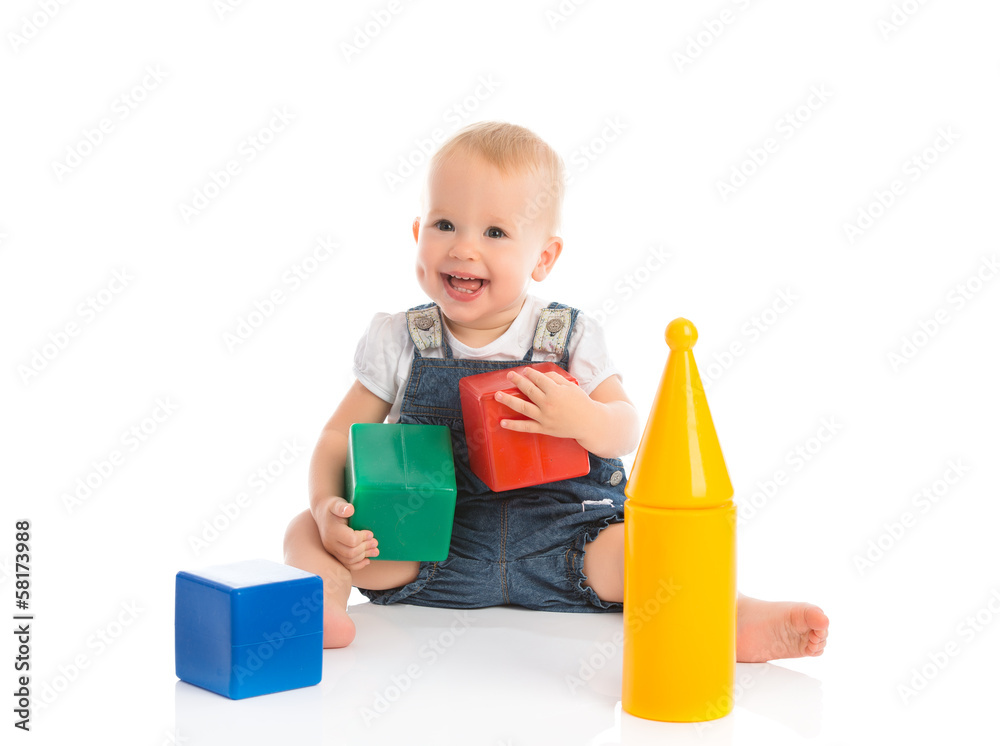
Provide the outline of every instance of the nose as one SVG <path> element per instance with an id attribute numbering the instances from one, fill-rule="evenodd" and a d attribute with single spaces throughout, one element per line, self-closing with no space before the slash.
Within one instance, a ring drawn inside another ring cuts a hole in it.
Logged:
<path id="1" fill-rule="evenodd" d="M 473 260 L 478 259 L 478 246 L 474 237 L 456 233 L 449 252 L 450 257 L 460 260 Z"/>

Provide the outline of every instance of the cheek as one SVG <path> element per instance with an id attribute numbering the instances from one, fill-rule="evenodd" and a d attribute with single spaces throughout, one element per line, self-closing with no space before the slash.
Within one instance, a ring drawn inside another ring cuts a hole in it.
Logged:
<path id="1" fill-rule="evenodd" d="M 416 274 L 418 281 L 423 281 L 432 271 L 433 264 L 429 261 L 429 257 L 424 247 L 419 243 L 414 263 Z"/>
<path id="2" fill-rule="evenodd" d="M 416 260 L 418 266 L 427 267 L 434 263 L 436 255 L 433 248 L 433 244 L 421 238 L 417 245 Z"/>

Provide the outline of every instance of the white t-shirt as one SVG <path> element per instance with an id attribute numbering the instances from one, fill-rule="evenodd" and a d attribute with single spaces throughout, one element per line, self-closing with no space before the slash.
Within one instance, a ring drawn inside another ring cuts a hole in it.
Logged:
<path id="1" fill-rule="evenodd" d="M 393 314 L 376 313 L 367 332 L 359 341 L 354 358 L 353 373 L 362 384 L 381 399 L 393 404 L 386 422 L 397 423 L 415 349 L 407 329 L 406 315 L 405 311 Z M 539 314 L 550 303 L 529 295 L 516 319 L 502 336 L 482 348 L 471 348 L 456 339 L 443 323 L 444 334 L 455 358 L 463 359 L 520 361 L 532 346 Z M 606 348 L 603 330 L 594 320 L 580 313 L 575 322 L 569 344 L 569 372 L 578 382 L 583 391 L 589 394 L 608 377 L 621 374 L 612 362 Z M 534 349 L 532 362 L 558 362 L 561 358 L 553 353 L 544 353 Z M 422 351 L 420 355 L 430 358 L 445 358 L 444 347 Z"/>

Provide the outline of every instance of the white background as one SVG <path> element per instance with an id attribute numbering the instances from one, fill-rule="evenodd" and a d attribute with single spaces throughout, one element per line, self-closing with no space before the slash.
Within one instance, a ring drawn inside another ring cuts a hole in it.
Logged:
<path id="1" fill-rule="evenodd" d="M 824 657 L 738 669 L 755 683 L 711 734 L 721 742 L 824 743 L 960 740 L 980 731 L 995 704 L 1000 602 L 997 541 L 998 291 L 996 216 L 1000 159 L 996 30 L 1000 8 L 985 0 L 946 2 L 563 2 L 241 3 L 15 2 L 0 12 L 0 283 L 3 498 L 0 537 L 2 609 L 13 616 L 14 520 L 31 520 L 32 684 L 37 702 L 29 737 L 34 742 L 215 743 L 227 734 L 273 741 L 277 732 L 316 742 L 637 743 L 668 737 L 704 742 L 694 727 L 645 723 L 620 714 L 620 616 L 487 611 L 433 664 L 417 652 L 457 624 L 451 610 L 355 608 L 360 635 L 352 649 L 326 652 L 322 686 L 237 704 L 176 682 L 172 671 L 173 582 L 176 571 L 255 557 L 280 560 L 283 527 L 306 503 L 305 478 L 314 438 L 348 387 L 354 346 L 374 311 L 396 311 L 424 301 L 413 276 L 412 218 L 416 215 L 424 152 L 468 122 L 497 118 L 531 127 L 563 155 L 570 175 L 560 263 L 536 295 L 600 311 L 627 390 L 642 412 L 648 411 L 665 360 L 664 327 L 678 315 L 693 319 L 702 338 L 695 350 L 741 509 L 739 587 L 760 598 L 816 601 L 833 620 Z M 422 674 L 386 713 L 367 725 L 361 713 L 415 660 Z M 7 636 L 2 689 L 12 692 L 14 641 Z M 589 659 L 597 672 L 582 689 L 566 683 Z M 265 320 L 254 307 L 276 290 L 285 298 Z M 331 259 L 310 263 L 319 239 L 336 242 Z M 230 160 L 240 169 L 221 190 L 211 185 Z M 194 216 L 183 213 L 200 191 L 212 196 Z M 9 694 L 2 727 L 9 733 L 14 719 Z M 296 287 L 285 278 L 309 265 Z M 277 133 L 276 109 L 291 120 Z"/>

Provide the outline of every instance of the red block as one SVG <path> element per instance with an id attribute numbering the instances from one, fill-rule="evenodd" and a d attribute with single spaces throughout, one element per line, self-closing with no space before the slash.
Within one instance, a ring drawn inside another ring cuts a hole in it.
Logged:
<path id="1" fill-rule="evenodd" d="M 529 419 L 495 400 L 496 392 L 501 391 L 528 402 L 527 397 L 506 378 L 512 370 L 522 374 L 527 366 L 544 373 L 557 372 L 573 383 L 578 382 L 555 363 L 546 362 L 510 368 L 466 377 L 460 380 L 460 394 L 466 438 L 472 471 L 492 490 L 498 492 L 582 476 L 589 472 L 589 453 L 573 439 L 513 431 L 502 428 L 499 423 L 501 419 Z"/>

